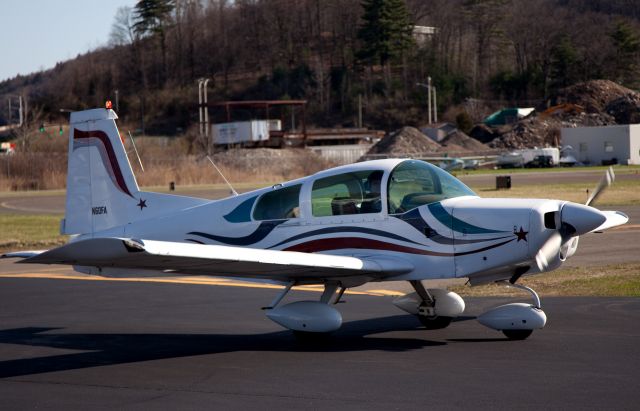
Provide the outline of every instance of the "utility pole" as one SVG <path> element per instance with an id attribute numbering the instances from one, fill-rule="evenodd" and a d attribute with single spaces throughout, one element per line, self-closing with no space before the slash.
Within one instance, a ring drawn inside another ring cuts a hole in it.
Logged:
<path id="1" fill-rule="evenodd" d="M 429 126 L 435 122 L 437 123 L 437 112 L 436 91 L 435 87 L 431 86 L 432 81 L 431 77 L 427 77 L 427 84 L 423 83 L 416 83 L 417 86 L 422 87 L 427 89 L 427 94 L 428 122 Z"/>
<path id="2" fill-rule="evenodd" d="M 114 91 L 115 95 L 115 101 L 116 113 L 119 113 L 119 90 L 117 89 Z"/>
<path id="3" fill-rule="evenodd" d="M 359 94 L 358 97 L 358 127 L 361 128 L 363 127 L 362 110 L 362 94 Z"/>
<path id="4" fill-rule="evenodd" d="M 199 118 L 199 135 L 202 136 L 203 134 L 203 111 L 202 102 L 203 104 L 202 97 L 202 91 L 203 79 L 199 79 L 198 82 L 198 96 Z"/>
<path id="5" fill-rule="evenodd" d="M 204 113 L 205 133 L 205 135 L 209 135 L 209 131 L 208 129 L 209 123 L 208 104 L 208 91 L 207 86 L 210 79 L 207 78 L 204 82 L 203 85 L 203 101 L 204 105 L 203 109 Z"/>
<path id="6" fill-rule="evenodd" d="M 434 123 L 438 123 L 437 110 L 437 103 L 436 92 L 436 88 L 435 86 L 431 89 L 433 89 L 433 109 Z"/>
<path id="7" fill-rule="evenodd" d="M 429 75 L 427 84 L 428 102 L 428 124 L 430 125 L 432 124 L 431 99 L 431 78 Z"/>
<path id="8" fill-rule="evenodd" d="M 21 126 L 26 123 L 27 105 L 26 100 L 25 102 L 22 95 L 20 95 L 19 98 L 19 126 Z"/>
<path id="9" fill-rule="evenodd" d="M 199 78 L 198 81 L 198 95 L 199 117 L 199 136 L 207 138 L 207 150 L 208 154 L 211 154 L 211 146 L 209 125 L 208 102 L 208 93 L 207 86 L 210 79 L 208 78 Z"/>

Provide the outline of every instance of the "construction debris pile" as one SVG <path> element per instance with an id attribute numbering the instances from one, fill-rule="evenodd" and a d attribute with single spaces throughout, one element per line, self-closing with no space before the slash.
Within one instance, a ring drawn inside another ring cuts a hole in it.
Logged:
<path id="1" fill-rule="evenodd" d="M 489 150 L 487 146 L 476 140 L 457 130 L 453 132 L 443 139 L 441 143 L 437 143 L 414 127 L 404 127 L 388 134 L 370 149 L 365 157 L 371 158 L 377 155 L 393 156 L 404 155 L 427 154 L 434 154 L 439 155 L 447 153 L 461 154 Z"/>
<path id="2" fill-rule="evenodd" d="M 553 105 L 549 108 L 520 120 L 513 124 L 496 127 L 488 127 L 483 124 L 478 125 L 471 130 L 471 136 L 493 148 L 500 148 L 504 149 L 555 146 L 560 145 L 560 128 L 595 126 L 636 123 L 640 122 L 640 94 L 611 81 L 605 80 L 593 80 L 572 86 L 563 90 L 551 100 Z"/>

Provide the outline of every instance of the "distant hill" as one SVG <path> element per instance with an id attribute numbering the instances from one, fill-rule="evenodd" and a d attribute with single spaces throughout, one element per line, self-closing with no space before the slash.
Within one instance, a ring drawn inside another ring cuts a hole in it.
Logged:
<path id="1" fill-rule="evenodd" d="M 362 101 L 365 125 L 389 130 L 426 123 L 426 89 L 415 84 L 424 83 L 429 75 L 436 89 L 441 120 L 454 121 L 466 98 L 482 99 L 495 107 L 543 104 L 560 89 L 596 78 L 611 80 L 636 90 L 640 77 L 640 10 L 631 2 L 623 0 L 584 0 L 474 1 L 427 2 L 416 0 L 382 2 L 402 21 L 397 36 L 402 36 L 415 25 L 435 27 L 435 34 L 417 34 L 396 49 L 388 47 L 395 42 L 372 35 L 367 29 L 384 23 L 365 15 L 363 6 L 372 7 L 372 0 L 282 0 L 242 2 L 178 2 L 155 0 L 144 4 L 168 5 L 161 17 L 142 25 L 139 9 L 122 9 L 115 18 L 110 44 L 57 65 L 49 70 L 0 82 L 0 125 L 8 123 L 7 95 L 18 94 L 26 95 L 33 119 L 47 123 L 62 121 L 66 115 L 60 111 L 101 107 L 108 98 L 115 103 L 118 90 L 118 114 L 126 125 L 149 134 L 179 134 L 197 123 L 197 79 L 209 77 L 209 101 L 259 99 L 308 99 L 307 123 L 326 127 L 355 125 L 360 97 Z M 234 119 L 256 118 L 267 114 L 254 111 L 233 111 Z M 291 111 L 284 110 L 269 113 L 290 125 Z M 227 113 L 211 108 L 213 121 L 223 121 Z"/>

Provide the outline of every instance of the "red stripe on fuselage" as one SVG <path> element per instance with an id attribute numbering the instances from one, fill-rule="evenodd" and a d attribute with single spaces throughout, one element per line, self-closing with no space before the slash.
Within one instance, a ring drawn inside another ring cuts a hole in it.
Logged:
<path id="1" fill-rule="evenodd" d="M 298 244 L 284 249 L 284 251 L 294 251 L 311 253 L 316 252 L 343 249 L 366 249 L 392 251 L 405 253 L 445 257 L 451 257 L 459 255 L 466 255 L 484 251 L 501 246 L 512 241 L 512 239 L 478 249 L 464 252 L 454 253 L 446 253 L 420 249 L 366 238 L 354 237 L 348 237 L 344 238 L 328 238 L 315 240 Z"/>
<path id="2" fill-rule="evenodd" d="M 126 184 L 114 150 L 110 140 L 107 134 L 101 130 L 81 131 L 83 130 L 74 129 L 74 139 L 86 139 L 94 137 L 98 139 L 102 142 L 106 152 L 117 183 L 121 191 L 132 197 L 133 197 Z"/>
<path id="3" fill-rule="evenodd" d="M 399 245 L 372 239 L 357 237 L 345 237 L 341 238 L 328 238 L 309 241 L 286 248 L 285 251 L 290 251 L 307 252 L 307 253 L 340 249 L 368 249 L 392 251 L 415 254 L 450 257 L 455 255 L 452 253 L 445 253 L 437 252 Z"/>

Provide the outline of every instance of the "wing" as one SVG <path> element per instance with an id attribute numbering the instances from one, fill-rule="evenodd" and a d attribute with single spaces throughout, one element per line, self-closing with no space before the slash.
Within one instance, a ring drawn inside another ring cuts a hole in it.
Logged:
<path id="1" fill-rule="evenodd" d="M 24 263 L 59 264 L 106 268 L 151 270 L 181 274 L 255 278 L 282 281 L 316 282 L 323 279 L 358 276 L 372 277 L 372 279 L 403 274 L 414 269 L 413 265 L 404 260 L 386 256 L 356 257 L 283 251 L 159 241 L 115 238 L 98 238 L 77 241 L 30 257 L 19 262 Z"/>

